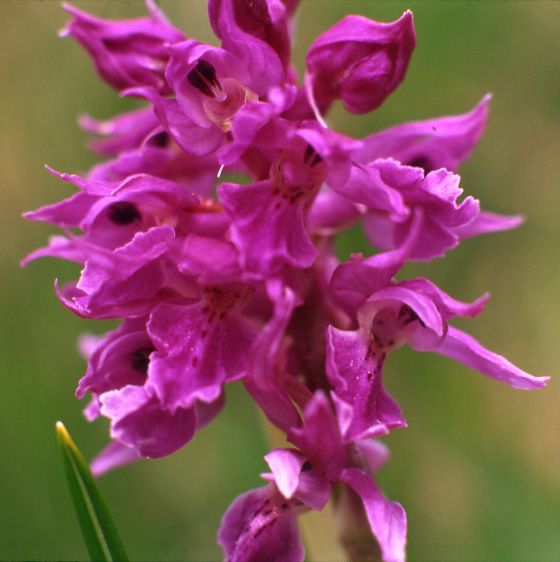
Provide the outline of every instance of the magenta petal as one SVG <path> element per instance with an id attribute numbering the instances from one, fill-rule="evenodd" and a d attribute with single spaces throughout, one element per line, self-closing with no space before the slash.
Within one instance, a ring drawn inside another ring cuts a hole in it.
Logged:
<path id="1" fill-rule="evenodd" d="M 456 201 L 463 191 L 459 186 L 460 177 L 444 169 L 435 170 L 424 176 L 424 171 L 418 167 L 404 166 L 391 159 L 384 160 L 380 159 L 365 168 L 369 173 L 369 179 L 374 185 L 380 182 L 387 194 L 395 190 L 402 198 L 404 207 L 417 212 L 421 212 L 422 223 L 419 228 L 416 243 L 409 253 L 409 259 L 427 261 L 444 255 L 447 250 L 456 246 L 460 239 L 455 230 L 474 221 L 479 213 L 479 202 L 469 196 L 459 204 Z M 364 220 L 364 228 L 372 243 L 384 249 L 392 249 L 398 247 L 409 239 L 413 220 L 405 216 L 399 208 L 389 209 L 389 215 L 378 210 L 379 203 L 374 203 Z M 363 185 L 359 184 L 352 190 L 363 198 Z"/>
<path id="2" fill-rule="evenodd" d="M 298 516 L 307 509 L 297 500 L 286 500 L 272 484 L 262 488 L 251 490 L 239 496 L 224 514 L 218 534 L 218 540 L 224 551 L 227 560 L 238 562 L 303 562 L 305 553 L 297 523 Z"/>
<path id="3" fill-rule="evenodd" d="M 296 267 L 305 268 L 312 264 L 318 253 L 311 241 L 305 227 L 303 217 L 303 201 L 297 200 L 293 201 L 283 199 L 280 191 L 270 179 L 247 186 L 228 183 L 221 184 L 219 192 L 220 199 L 226 211 L 232 218 L 232 238 L 240 251 L 244 265 L 248 271 L 269 275 L 280 270 L 286 262 Z"/>
<path id="4" fill-rule="evenodd" d="M 80 317 L 89 318 L 107 318 L 139 316 L 149 311 L 157 302 L 156 295 L 165 283 L 165 276 L 160 263 L 156 261 L 147 261 L 140 259 L 128 259 L 123 255 L 119 261 L 112 252 L 99 253 L 87 261 L 78 284 L 69 284 L 64 287 L 63 295 L 56 286 L 57 293 L 64 305 Z"/>
<path id="5" fill-rule="evenodd" d="M 452 231 L 444 226 L 437 220 L 430 220 L 430 218 L 424 218 L 422 227 L 418 237 L 417 242 L 409 256 L 409 260 L 429 261 L 436 257 L 443 257 L 446 251 L 457 246 L 459 242 L 458 238 Z M 400 245 L 401 241 L 408 237 L 409 229 L 408 225 L 396 225 L 393 229 L 393 243 L 390 247 L 385 247 L 380 244 L 380 240 L 376 235 L 375 231 L 379 226 L 379 222 L 384 221 L 373 215 L 367 215 L 364 219 L 364 230 L 374 245 L 378 245 L 383 249 L 391 249 Z"/>
<path id="6" fill-rule="evenodd" d="M 484 295 L 472 303 L 465 303 L 454 299 L 448 295 L 428 280 L 423 278 L 410 279 L 398 283 L 399 286 L 406 288 L 431 298 L 443 319 L 447 320 L 456 316 L 464 316 L 474 317 L 481 313 L 489 297 L 488 293 Z"/>
<path id="7" fill-rule="evenodd" d="M 460 239 L 464 239 L 487 233 L 496 232 L 516 228 L 523 223 L 523 217 L 519 215 L 513 216 L 509 216 L 501 215 L 481 210 L 477 217 L 470 222 L 454 228 L 453 231 Z"/>
<path id="8" fill-rule="evenodd" d="M 23 217 L 29 220 L 47 221 L 60 226 L 69 227 L 78 227 L 89 211 L 93 203 L 99 198 L 86 193 L 77 193 L 70 198 L 55 204 L 43 207 L 35 211 L 24 213 Z"/>
<path id="9" fill-rule="evenodd" d="M 52 174 L 67 182 L 71 182 L 84 192 L 90 195 L 101 196 L 109 196 L 112 192 L 121 182 L 105 182 L 91 181 L 87 179 L 84 179 L 77 175 L 58 172 L 48 166 L 45 166 L 48 171 Z"/>
<path id="10" fill-rule="evenodd" d="M 470 196 L 466 197 L 461 203 L 457 203 L 458 198 L 462 194 L 463 190 L 459 187 L 460 177 L 445 170 L 441 169 L 430 172 L 426 175 L 423 182 L 420 184 L 421 192 L 431 199 L 431 204 L 435 207 L 439 204 L 442 208 L 434 212 L 442 223 L 448 228 L 459 227 L 474 221 L 479 213 L 479 202 Z"/>
<path id="11" fill-rule="evenodd" d="M 370 527 L 381 549 L 383 562 L 405 562 L 405 552 L 407 524 L 405 511 L 398 502 L 389 502 L 380 492 L 373 480 L 361 470 L 356 468 L 345 468 L 340 478 L 357 492 L 362 500 Z"/>
<path id="12" fill-rule="evenodd" d="M 178 268 L 182 273 L 198 276 L 198 281 L 203 284 L 209 284 L 238 281 L 241 276 L 241 270 L 238 263 L 238 252 L 231 242 L 214 238 L 198 236 L 194 234 L 188 234 L 184 239 L 178 260 Z"/>
<path id="13" fill-rule="evenodd" d="M 336 191 L 353 202 L 364 204 L 369 210 L 386 211 L 393 222 L 402 222 L 408 219 L 411 213 L 410 209 L 405 204 L 402 196 L 398 190 L 384 182 L 378 169 L 374 167 L 368 167 L 354 164 L 352 167 L 350 177 L 347 183 Z"/>
<path id="14" fill-rule="evenodd" d="M 362 215 L 361 209 L 356 205 L 334 192 L 329 190 L 325 190 L 320 192 L 313 201 L 306 215 L 306 225 L 310 232 L 324 236 L 333 235 L 346 230 L 360 219 Z"/>
<path id="15" fill-rule="evenodd" d="M 197 426 L 196 413 L 194 408 L 186 409 L 178 409 L 173 413 L 165 409 L 155 396 L 150 396 L 144 387 L 134 386 L 127 386 L 120 390 L 110 391 L 101 396 L 101 414 L 112 419 L 111 428 L 111 436 L 129 446 L 135 447 L 140 455 L 149 458 L 157 458 L 171 454 L 183 446 L 193 437 Z"/>
<path id="16" fill-rule="evenodd" d="M 339 264 L 333 273 L 330 284 L 332 291 L 344 291 L 356 293 L 356 301 L 360 304 L 370 295 L 374 292 L 389 285 L 393 277 L 403 265 L 405 261 L 399 249 L 389 252 L 380 253 L 365 259 L 359 254 L 351 256 L 350 261 Z"/>
<path id="17" fill-rule="evenodd" d="M 258 132 L 278 111 L 273 104 L 256 101 L 251 101 L 245 103 L 231 119 L 231 133 L 233 137 L 230 143 L 225 143 L 219 152 L 219 158 L 221 163 L 225 165 L 233 164 L 253 143 Z"/>
<path id="18" fill-rule="evenodd" d="M 70 240 L 63 236 L 50 236 L 47 247 L 37 249 L 22 260 L 19 264 L 23 267 L 36 259 L 44 257 L 55 257 L 72 261 L 82 264 L 84 264 L 87 259 L 87 253 L 79 248 Z"/>
<path id="19" fill-rule="evenodd" d="M 171 59 L 166 71 L 166 78 L 176 97 L 179 108 L 188 118 L 201 127 L 208 127 L 215 123 L 218 127 L 221 120 L 223 126 L 246 100 L 247 95 L 250 95 L 246 87 L 250 77 L 248 70 L 237 58 L 226 50 L 210 46 L 192 39 L 170 47 Z M 203 93 L 204 89 L 200 84 L 192 83 L 192 71 L 196 74 L 200 64 L 208 66 L 214 76 L 216 91 Z"/>
<path id="20" fill-rule="evenodd" d="M 106 137 L 101 139 L 93 139 L 88 143 L 91 149 L 103 155 L 115 155 L 122 151 L 138 148 L 149 134 L 160 125 L 150 106 L 120 114 L 112 119 L 102 121 L 94 119 L 87 115 L 79 117 L 79 126 L 87 132 Z"/>
<path id="21" fill-rule="evenodd" d="M 442 168 L 455 172 L 463 160 L 469 157 L 484 130 L 488 115 L 488 103 L 491 96 L 487 94 L 472 111 L 462 115 L 445 117 L 401 124 L 372 135 L 364 139 L 364 148 L 355 155 L 355 163 L 368 164 L 379 158 L 392 158 L 399 161 L 405 165 L 423 168 L 426 173 Z"/>
<path id="22" fill-rule="evenodd" d="M 270 297 L 274 304 L 274 312 L 272 317 L 256 338 L 250 353 L 246 376 L 243 381 L 246 389 L 270 421 L 285 432 L 301 423 L 300 415 L 290 398 L 284 385 L 285 377 L 290 376 L 285 373 L 285 349 L 284 338 L 286 329 L 294 308 L 298 303 L 297 297 L 293 291 L 277 282 L 269 282 L 267 288 Z"/>
<path id="23" fill-rule="evenodd" d="M 217 37 L 221 39 L 230 34 L 232 27 L 237 27 L 244 32 L 264 42 L 274 49 L 286 70 L 289 66 L 291 48 L 286 10 L 280 0 L 254 0 L 250 2 L 238 2 L 234 0 L 208 0 L 208 12 L 211 26 Z M 224 9 L 223 4 L 230 4 Z"/>
<path id="24" fill-rule="evenodd" d="M 76 394 L 77 398 L 82 398 L 87 391 L 98 395 L 110 390 L 115 390 L 128 385 L 143 385 L 146 379 L 150 353 L 156 351 L 145 330 L 145 320 L 141 319 L 126 320 L 117 330 L 110 332 L 98 343 L 89 360 L 86 374 L 80 381 Z"/>
<path id="25" fill-rule="evenodd" d="M 165 285 L 165 277 L 161 267 L 156 261 L 142 267 L 130 275 L 128 279 L 120 279 L 112 280 L 110 275 L 106 276 L 104 272 L 95 268 L 89 269 L 87 264 L 81 279 L 91 284 L 92 293 L 81 297 L 74 297 L 75 302 L 90 318 L 111 318 L 140 316 L 149 312 L 159 301 L 157 294 Z"/>
<path id="26" fill-rule="evenodd" d="M 367 304 L 360 312 L 360 324 L 366 326 L 371 317 L 373 311 L 377 311 L 384 307 L 387 301 L 396 301 L 410 307 L 418 317 L 423 327 L 429 329 L 438 336 L 443 336 L 445 331 L 445 324 L 440 312 L 430 297 L 406 288 L 399 284 L 399 285 L 382 289 L 373 294 L 368 300 L 373 306 Z"/>
<path id="27" fill-rule="evenodd" d="M 295 134 L 303 139 L 308 143 L 327 165 L 328 171 L 326 182 L 333 189 L 340 188 L 347 182 L 351 172 L 351 167 L 353 155 L 362 145 L 361 141 L 346 136 L 319 125 L 315 121 L 302 123 Z"/>
<path id="28" fill-rule="evenodd" d="M 162 196 L 173 196 L 184 205 L 189 206 L 199 204 L 199 199 L 182 184 L 167 180 L 163 178 L 142 173 L 127 177 L 113 190 L 112 195 L 126 195 L 151 193 L 158 194 Z"/>
<path id="29" fill-rule="evenodd" d="M 264 457 L 274 476 L 274 481 L 279 490 L 286 499 L 290 499 L 294 495 L 299 483 L 299 478 L 302 467 L 307 460 L 305 456 L 296 450 L 292 449 L 280 448 L 282 449 L 275 449 L 269 453 Z"/>
<path id="30" fill-rule="evenodd" d="M 225 405 L 225 397 L 223 392 L 214 402 L 208 403 L 198 401 L 195 405 L 195 408 L 197 416 L 197 431 L 208 424 L 218 415 Z"/>
<path id="31" fill-rule="evenodd" d="M 361 330 L 355 332 L 338 330 L 330 326 L 328 330 L 327 357 L 327 374 L 329 381 L 333 386 L 336 397 L 335 404 L 341 432 L 345 442 L 373 437 L 386 433 L 393 428 L 406 426 L 400 407 L 385 390 L 382 385 L 382 361 L 368 351 L 369 335 Z"/>
<path id="32" fill-rule="evenodd" d="M 299 484 L 297 489 L 294 494 L 294 498 L 303 502 L 314 510 L 321 511 L 327 504 L 331 496 L 331 483 L 328 477 L 323 472 L 312 466 L 308 471 L 305 464 L 299 478 Z"/>
<path id="33" fill-rule="evenodd" d="M 300 428 L 292 428 L 288 434 L 288 440 L 299 448 L 313 465 L 328 476 L 331 481 L 336 481 L 342 469 L 346 463 L 346 456 L 336 418 L 325 394 L 321 391 L 317 391 L 304 410 L 304 418 L 305 426 Z"/>
<path id="34" fill-rule="evenodd" d="M 353 254 L 350 260 L 339 265 L 333 273 L 330 284 L 332 290 L 349 294 L 354 293 L 354 298 L 349 299 L 359 306 L 373 293 L 390 285 L 393 278 L 403 266 L 416 245 L 417 239 L 422 226 L 422 211 L 418 208 L 413 214 L 407 239 L 402 243 L 398 249 L 377 254 L 365 259 L 361 254 Z"/>
<path id="35" fill-rule="evenodd" d="M 259 96 L 265 96 L 267 92 L 272 86 L 278 85 L 284 80 L 284 70 L 278 54 L 273 48 L 259 37 L 255 36 L 247 29 L 249 22 L 247 17 L 238 18 L 245 3 L 228 0 L 222 0 L 219 9 L 218 25 L 221 35 L 223 49 L 231 53 L 249 70 L 250 80 L 246 85 Z M 250 2 L 244 12 L 248 13 L 252 9 L 256 12 L 260 3 L 262 5 L 261 14 L 270 17 L 265 2 Z M 253 18 L 258 14 L 253 13 Z M 237 25 L 238 20 L 242 25 Z M 266 24 L 261 27 L 266 29 Z"/>
<path id="36" fill-rule="evenodd" d="M 323 113 L 334 100 L 341 99 L 346 109 L 351 112 L 361 114 L 371 111 L 381 105 L 388 95 L 397 88 L 404 77 L 416 42 L 412 19 L 412 13 L 408 11 L 398 20 L 389 24 L 380 23 L 358 16 L 348 16 L 317 38 L 310 48 L 306 58 L 309 75 L 311 79 L 311 91 L 319 110 Z"/>
<path id="37" fill-rule="evenodd" d="M 175 239 L 175 231 L 170 225 L 164 225 L 151 228 L 145 232 L 140 232 L 136 233 L 130 242 L 114 251 L 114 255 L 118 258 L 123 258 L 132 262 L 137 262 L 141 263 L 157 259 L 167 251 L 171 242 Z M 136 270 L 135 265 L 131 265 L 131 270 Z"/>
<path id="38" fill-rule="evenodd" d="M 197 399 L 207 403 L 214 402 L 220 396 L 223 383 L 239 379 L 245 375 L 248 352 L 255 337 L 254 332 L 238 314 L 222 314 L 220 310 L 214 311 L 202 302 L 191 304 L 164 303 L 158 306 L 152 312 L 148 326 L 148 331 L 158 351 L 151 355 L 148 385 L 152 387 L 165 405 L 172 410 L 192 407 Z"/>
<path id="39" fill-rule="evenodd" d="M 136 461 L 142 458 L 139 454 L 136 448 L 125 445 L 119 441 L 113 439 L 110 444 L 101 451 L 90 463 L 90 468 L 94 476 L 98 477 L 114 469 Z"/>
<path id="40" fill-rule="evenodd" d="M 301 501 L 314 510 L 320 511 L 324 508 L 330 498 L 331 492 L 331 483 L 326 475 L 315 467 L 311 466 L 304 455 L 293 449 L 276 449 L 264 457 L 271 468 L 272 473 L 261 474 L 262 478 L 275 484 L 286 499 L 294 498 Z"/>
<path id="41" fill-rule="evenodd" d="M 505 382 L 514 388 L 528 390 L 532 390 L 544 387 L 550 377 L 535 377 L 516 367 L 503 357 L 486 349 L 469 335 L 450 326 L 441 345 L 431 350 L 456 360 L 492 378 Z"/>
<path id="42" fill-rule="evenodd" d="M 356 446 L 364 459 L 367 467 L 372 474 L 376 472 L 389 460 L 389 448 L 383 443 L 376 439 L 369 439 L 365 440 L 359 440 L 355 441 Z"/>
<path id="43" fill-rule="evenodd" d="M 136 88 L 125 90 L 124 94 L 144 97 L 153 104 L 155 113 L 164 128 L 183 149 L 198 156 L 204 156 L 210 154 L 219 148 L 222 143 L 224 135 L 218 127 L 211 123 L 208 127 L 202 127 L 189 118 L 181 109 L 176 99 L 162 97 L 152 88 Z"/>
<path id="44" fill-rule="evenodd" d="M 70 35 L 88 51 L 100 76 L 116 89 L 123 89 L 128 87 L 150 85 L 164 92 L 168 90 L 163 74 L 168 58 L 166 44 L 181 41 L 185 38 L 180 31 L 170 25 L 161 12 L 152 6 L 152 17 L 132 20 L 110 21 L 94 17 L 65 3 L 64 8 L 73 15 L 73 18 L 62 31 L 61 35 Z"/>

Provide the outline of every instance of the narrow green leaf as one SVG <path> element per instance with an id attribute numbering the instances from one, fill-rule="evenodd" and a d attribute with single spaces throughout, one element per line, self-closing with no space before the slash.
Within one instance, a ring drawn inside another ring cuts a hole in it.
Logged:
<path id="1" fill-rule="evenodd" d="M 72 440 L 62 422 L 57 422 L 56 427 L 58 440 L 61 450 L 67 479 L 71 495 L 79 522 L 90 557 L 94 561 L 116 561 L 128 562 L 128 558 L 106 503 L 87 463 Z"/>

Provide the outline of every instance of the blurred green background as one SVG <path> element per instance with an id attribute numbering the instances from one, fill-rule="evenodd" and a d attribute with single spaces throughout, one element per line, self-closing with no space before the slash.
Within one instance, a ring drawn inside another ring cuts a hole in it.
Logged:
<path id="1" fill-rule="evenodd" d="M 388 496 L 404 505 L 409 518 L 409 561 L 560 561 L 560 385 L 556 367 L 560 362 L 559 286 L 560 210 L 560 2 L 399 2 L 303 0 L 299 13 L 295 61 L 302 70 L 305 51 L 315 36 L 349 13 L 359 13 L 381 21 L 394 21 L 407 7 L 413 9 L 418 42 L 406 80 L 381 108 L 367 116 L 349 116 L 337 107 L 329 120 L 337 130 L 358 137 L 403 121 L 467 112 L 489 91 L 493 93 L 489 126 L 472 159 L 461 167 L 462 186 L 490 211 L 526 215 L 526 223 L 520 230 L 466 241 L 443 260 L 407 268 L 407 276 L 427 276 L 456 298 L 470 300 L 489 290 L 493 295 L 484 314 L 476 320 L 454 323 L 528 372 L 553 377 L 546 390 L 531 393 L 511 389 L 444 358 L 403 349 L 389 358 L 385 378 L 388 389 L 402 406 L 410 426 L 385 437 L 393 457 L 377 478 Z M 2 220 L 1 371 L 0 560 L 83 560 L 88 559 L 72 509 L 55 440 L 54 423 L 61 418 L 88 459 L 106 443 L 108 425 L 102 420 L 89 425 L 81 415 L 83 406 L 72 394 L 86 366 L 76 351 L 75 338 L 83 331 L 103 332 L 112 325 L 80 321 L 59 304 L 53 290 L 53 278 L 68 280 L 77 277 L 77 267 L 45 258 L 20 271 L 17 261 L 47 240 L 54 228 L 21 220 L 20 213 L 71 195 L 72 189 L 43 170 L 45 163 L 60 171 L 80 173 L 97 161 L 84 147 L 85 135 L 78 130 L 75 116 L 85 112 L 104 119 L 131 106 L 98 80 L 85 53 L 69 39 L 57 39 L 56 34 L 67 18 L 58 1 L 0 1 L 1 33 L 0 148 Z M 185 448 L 168 459 L 138 462 L 100 479 L 132 560 L 218 561 L 222 555 L 214 539 L 222 513 L 238 493 L 260 485 L 267 445 L 260 433 L 258 416 L 241 388 L 233 386 L 226 410 Z M 205 1 L 162 0 L 160 4 L 177 26 L 202 41 L 213 41 L 205 16 Z M 76 2 L 77 7 L 108 18 L 134 17 L 146 13 L 140 1 L 97 0 Z M 341 241 L 341 252 L 368 251 L 358 231 Z"/>

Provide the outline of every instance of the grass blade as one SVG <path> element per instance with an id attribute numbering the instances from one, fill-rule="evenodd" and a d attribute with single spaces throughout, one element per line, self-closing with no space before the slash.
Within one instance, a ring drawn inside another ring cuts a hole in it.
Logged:
<path id="1" fill-rule="evenodd" d="M 104 561 L 127 562 L 128 558 L 106 503 L 87 463 L 79 451 L 62 423 L 57 421 L 56 427 L 58 440 L 61 450 L 67 479 L 71 495 L 79 522 L 90 557 L 94 561 Z"/>

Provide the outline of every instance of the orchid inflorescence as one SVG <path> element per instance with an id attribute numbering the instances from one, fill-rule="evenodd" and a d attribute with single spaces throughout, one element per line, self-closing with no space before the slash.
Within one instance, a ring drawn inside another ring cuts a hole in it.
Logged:
<path id="1" fill-rule="evenodd" d="M 290 58 L 296 0 L 208 0 L 208 14 L 221 48 L 184 37 L 151 0 L 146 0 L 150 16 L 121 22 L 99 19 L 67 5 L 71 19 L 61 34 L 73 37 L 90 53 L 99 75 L 122 95 L 145 99 L 147 105 L 104 122 L 82 117 L 81 127 L 98 136 L 91 146 L 107 159 L 82 177 L 50 171 L 80 189 L 73 197 L 26 214 L 28 219 L 52 222 L 63 230 L 24 261 L 51 255 L 84 265 L 78 281 L 56 289 L 61 302 L 78 316 L 93 319 L 123 318 L 121 326 L 100 338 L 88 336 L 79 340 L 89 366 L 77 389 L 77 397 L 93 396 L 84 413 L 90 421 L 101 415 L 111 419 L 111 443 L 91 463 L 95 475 L 140 458 L 161 458 L 181 448 L 223 408 L 223 384 L 239 380 L 270 422 L 282 431 L 293 448 L 276 448 L 265 456 L 271 473 L 261 475 L 269 484 L 239 496 L 224 515 L 218 538 L 228 561 L 302 561 L 305 555 L 296 520 L 308 510 L 322 510 L 333 494 L 339 515 L 363 522 L 368 534 L 367 557 L 397 562 L 405 558 L 406 518 L 402 505 L 384 498 L 372 477 L 389 454 L 377 437 L 406 424 L 400 407 L 382 386 L 383 368 L 389 354 L 405 344 L 416 350 L 440 353 L 518 389 L 541 389 L 548 378 L 534 378 L 448 323 L 453 317 L 479 315 L 488 296 L 471 303 L 457 302 L 425 278 L 394 279 L 407 261 L 430 261 L 472 236 L 516 227 L 522 220 L 482 211 L 473 196 L 462 199 L 457 168 L 471 153 L 486 125 L 489 95 L 467 114 L 399 125 L 357 140 L 330 129 L 324 117 L 338 99 L 349 113 L 365 114 L 379 107 L 404 78 L 416 41 L 411 11 L 392 23 L 379 23 L 360 16 L 348 16 L 318 37 L 306 53 L 306 73 L 300 82 Z M 341 264 L 334 249 L 335 236 L 360 222 L 377 253 L 355 254 Z M 343 531 L 342 541 L 353 560 L 362 560 L 359 549 Z M 222 173 L 241 182 L 221 181 Z"/>

